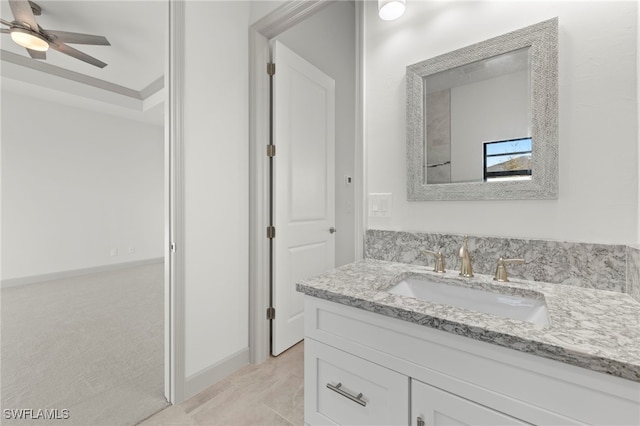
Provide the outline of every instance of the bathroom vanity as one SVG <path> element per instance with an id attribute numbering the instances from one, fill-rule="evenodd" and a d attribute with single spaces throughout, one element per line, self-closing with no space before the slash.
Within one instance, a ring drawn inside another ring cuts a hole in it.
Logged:
<path id="1" fill-rule="evenodd" d="M 614 292 L 518 280 L 507 283 L 492 282 L 491 277 L 478 275 L 470 279 L 459 278 L 456 273 L 437 274 L 421 266 L 373 260 L 362 260 L 298 283 L 297 290 L 305 294 L 305 420 L 306 424 L 427 425 L 450 424 L 491 425 L 523 424 L 558 425 L 640 425 L 640 304 L 627 295 Z M 434 302 L 390 290 L 411 277 L 458 287 L 502 294 L 507 298 L 524 296 L 545 304 L 544 320 L 514 319 L 500 313 L 485 313 L 472 309 Z"/>

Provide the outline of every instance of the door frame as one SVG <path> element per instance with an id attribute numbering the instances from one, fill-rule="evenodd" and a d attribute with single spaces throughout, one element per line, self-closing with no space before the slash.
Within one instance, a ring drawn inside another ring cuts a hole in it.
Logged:
<path id="1" fill-rule="evenodd" d="M 164 192 L 165 196 L 164 243 L 164 356 L 164 393 L 166 400 L 175 405 L 184 400 L 185 370 L 184 285 L 184 204 L 183 151 L 183 104 L 184 80 L 184 2 L 179 0 L 168 0 L 168 30 L 165 36 L 165 71 L 164 75 L 165 99 L 165 118 L 164 133 L 165 165 Z"/>
<path id="2" fill-rule="evenodd" d="M 250 164 L 249 189 L 249 334 L 250 362 L 257 365 L 270 357 L 270 328 L 266 313 L 269 306 L 269 265 L 270 261 L 269 240 L 266 236 L 266 230 L 269 223 L 269 171 L 266 147 L 269 143 L 269 80 L 265 66 L 270 60 L 270 40 L 337 0 L 308 0 L 306 1 L 289 1 L 251 26 L 249 36 L 249 87 L 250 103 L 249 126 L 249 160 Z M 354 173 L 356 177 L 354 206 L 355 218 L 355 259 L 362 259 L 364 249 L 364 168 L 362 82 L 362 5 L 356 0 L 356 41 L 359 54 L 356 60 L 356 132 Z"/>

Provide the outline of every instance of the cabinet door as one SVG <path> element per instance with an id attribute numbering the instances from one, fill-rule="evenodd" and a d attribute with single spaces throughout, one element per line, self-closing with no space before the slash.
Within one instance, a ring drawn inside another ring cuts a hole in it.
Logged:
<path id="1" fill-rule="evenodd" d="M 468 400 L 416 380 L 412 380 L 411 391 L 411 425 L 418 426 L 447 426 L 470 425 L 476 426 L 517 425 L 525 425 L 529 424 Z"/>
<path id="2" fill-rule="evenodd" d="M 309 425 L 329 424 L 334 425 L 381 425 L 388 426 L 408 424 L 409 404 L 409 377 L 311 339 L 305 339 L 305 423 Z"/>

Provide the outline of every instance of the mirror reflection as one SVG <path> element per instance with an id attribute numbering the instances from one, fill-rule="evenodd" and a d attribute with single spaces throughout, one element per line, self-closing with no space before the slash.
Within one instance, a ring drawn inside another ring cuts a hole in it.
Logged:
<path id="1" fill-rule="evenodd" d="M 423 183 L 432 184 L 532 179 L 532 154 L 531 71 L 530 46 L 428 75 L 423 78 L 425 118 L 425 130 L 423 170 Z"/>

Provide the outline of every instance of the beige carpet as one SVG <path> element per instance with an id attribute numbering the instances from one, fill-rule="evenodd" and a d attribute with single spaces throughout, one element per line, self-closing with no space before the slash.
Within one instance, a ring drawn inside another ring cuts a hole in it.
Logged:
<path id="1" fill-rule="evenodd" d="M 158 263 L 137 267 L 3 289 L 1 293 L 0 329 L 1 425 L 132 425 L 169 405 L 163 396 L 164 366 L 163 296 L 163 264 Z M 8 410 L 32 410 L 31 418 L 43 413 L 36 410 L 57 410 L 58 417 L 70 417 L 66 420 L 7 420 Z"/>

